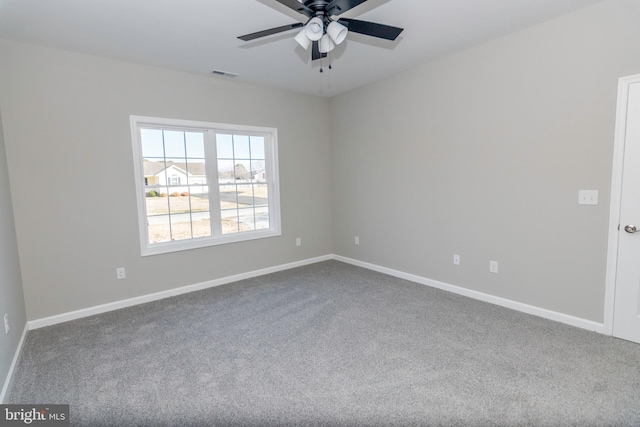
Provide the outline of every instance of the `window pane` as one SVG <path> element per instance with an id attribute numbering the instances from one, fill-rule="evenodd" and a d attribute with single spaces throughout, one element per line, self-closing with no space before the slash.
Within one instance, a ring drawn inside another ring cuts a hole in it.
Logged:
<path id="1" fill-rule="evenodd" d="M 251 166 L 249 160 L 237 160 L 234 166 L 235 176 L 235 180 L 250 180 L 252 175 L 251 172 Z"/>
<path id="2" fill-rule="evenodd" d="M 233 140 L 231 135 L 223 134 L 216 134 L 216 141 L 217 155 L 218 159 L 233 159 Z"/>
<path id="3" fill-rule="evenodd" d="M 270 227 L 270 223 L 269 210 L 268 205 L 263 207 L 257 207 L 255 210 L 255 217 L 256 223 L 255 228 L 258 230 L 263 229 L 267 229 Z"/>
<path id="4" fill-rule="evenodd" d="M 197 212 L 192 214 L 193 234 L 194 238 L 211 236 L 210 211 L 204 211 L 202 212 Z"/>
<path id="5" fill-rule="evenodd" d="M 209 204 L 208 194 L 197 195 L 193 192 L 191 192 L 190 199 L 192 216 L 193 232 L 193 238 L 211 236 L 211 228 Z"/>
<path id="6" fill-rule="evenodd" d="M 185 166 L 186 175 L 187 183 L 191 185 L 195 184 L 200 185 L 206 184 L 206 171 L 204 162 L 198 158 L 197 160 L 187 159 Z"/>
<path id="7" fill-rule="evenodd" d="M 247 231 L 255 229 L 255 220 L 253 207 L 248 209 L 239 209 L 238 213 L 239 223 L 239 231 Z"/>
<path id="8" fill-rule="evenodd" d="M 237 194 L 238 204 L 242 207 L 252 207 L 254 203 L 253 185 L 250 184 L 246 185 L 237 185 Z"/>
<path id="9" fill-rule="evenodd" d="M 197 181 L 194 184 L 189 186 L 189 194 L 207 198 L 209 196 L 207 196 L 209 189 L 207 184 L 208 183 L 204 182 L 201 183 Z"/>
<path id="10" fill-rule="evenodd" d="M 195 196 L 197 196 L 206 199 L 208 204 L 208 193 L 209 189 L 207 184 L 205 183 L 207 182 L 200 183 L 196 182 L 195 184 L 189 186 L 189 190 L 188 191 L 190 195 Z"/>
<path id="11" fill-rule="evenodd" d="M 266 182 L 266 175 L 265 160 L 252 160 L 251 163 L 252 179 L 256 182 Z"/>
<path id="12" fill-rule="evenodd" d="M 185 133 L 181 131 L 164 131 L 165 157 L 178 157 L 183 159 L 186 157 L 185 146 Z"/>
<path id="13" fill-rule="evenodd" d="M 204 159 L 205 156 L 204 151 L 204 134 L 199 132 L 198 133 L 192 132 L 185 132 L 186 144 L 186 157 L 193 159 Z"/>
<path id="14" fill-rule="evenodd" d="M 147 157 L 164 158 L 164 151 L 162 135 L 162 131 L 157 129 L 140 129 L 141 139 L 142 156 Z"/>
<path id="15" fill-rule="evenodd" d="M 188 218 L 190 210 L 190 197 L 182 196 L 179 192 L 177 196 L 173 195 L 178 192 L 173 192 L 169 198 L 170 212 L 173 216 L 180 214 L 185 214 Z"/>
<path id="16" fill-rule="evenodd" d="M 161 191 L 165 189 L 164 185 L 160 185 L 160 181 L 158 177 L 150 174 L 149 175 L 145 175 L 144 180 L 144 191 L 148 198 L 150 194 L 153 198 L 153 193 L 150 192 L 154 191 L 158 196 Z"/>
<path id="17" fill-rule="evenodd" d="M 189 195 L 191 210 L 193 212 L 207 212 L 210 210 L 209 203 L 208 195 L 206 194 L 199 195 L 194 193 L 190 193 L 190 197 Z"/>
<path id="18" fill-rule="evenodd" d="M 235 173 L 234 170 L 234 165 L 233 160 L 218 160 L 218 179 L 219 183 L 226 183 L 233 182 Z"/>
<path id="19" fill-rule="evenodd" d="M 178 157 L 167 157 L 166 160 L 166 164 L 168 171 L 175 171 L 180 170 L 181 173 L 183 173 L 185 169 L 185 159 L 183 156 L 182 158 Z"/>
<path id="20" fill-rule="evenodd" d="M 172 240 L 179 240 L 190 239 L 192 238 L 191 221 L 190 215 L 188 214 L 170 215 L 171 223 L 171 234 Z"/>
<path id="21" fill-rule="evenodd" d="M 169 205 L 167 196 L 166 188 L 162 187 L 151 191 L 156 191 L 156 196 L 152 196 L 150 193 L 145 199 L 146 205 L 146 211 L 148 216 L 157 215 L 165 215 L 169 213 Z"/>
<path id="22" fill-rule="evenodd" d="M 145 158 L 143 161 L 143 170 L 145 181 L 145 187 L 152 187 L 162 185 L 166 185 L 165 181 L 164 176 L 165 165 L 164 160 L 158 161 L 155 159 L 149 159 Z"/>
<path id="23" fill-rule="evenodd" d="M 237 209 L 233 209 L 231 210 L 221 210 L 221 218 L 222 234 L 238 233 L 238 224 Z"/>
<path id="24" fill-rule="evenodd" d="M 169 130 L 143 129 L 141 141 L 144 157 L 143 161 L 144 171 L 147 218 L 149 230 L 149 242 L 154 243 L 194 238 L 194 223 L 197 223 L 196 237 L 211 236 L 208 191 L 204 158 L 204 133 Z M 190 193 L 195 191 L 198 196 L 191 196 Z M 187 158 L 187 149 L 191 157 Z"/>
<path id="25" fill-rule="evenodd" d="M 265 184 L 256 184 L 253 186 L 254 194 L 254 204 L 257 206 L 267 206 L 269 201 L 268 196 L 268 186 Z"/>
<path id="26" fill-rule="evenodd" d="M 259 229 L 266 229 L 270 227 L 268 203 L 268 186 L 264 184 L 255 185 L 254 183 L 266 182 L 265 138 L 261 136 L 235 135 L 219 134 L 217 138 L 218 158 L 218 173 L 220 201 L 223 234 L 234 233 Z M 235 183 L 235 186 L 227 185 L 221 185 Z"/>
<path id="27" fill-rule="evenodd" d="M 220 209 L 237 209 L 238 205 L 237 197 L 238 193 L 235 185 L 222 185 L 218 188 L 220 188 Z"/>
<path id="28" fill-rule="evenodd" d="M 260 159 L 264 160 L 265 158 L 264 137 L 253 136 L 250 138 L 250 142 L 251 158 L 254 159 Z"/>
<path id="29" fill-rule="evenodd" d="M 152 243 L 166 242 L 171 240 L 170 224 L 169 215 L 161 215 L 159 216 L 151 216 L 147 218 L 148 228 L 149 242 Z"/>
<path id="30" fill-rule="evenodd" d="M 234 157 L 236 159 L 249 159 L 250 157 L 249 141 L 249 137 L 245 135 L 233 135 L 233 139 Z"/>

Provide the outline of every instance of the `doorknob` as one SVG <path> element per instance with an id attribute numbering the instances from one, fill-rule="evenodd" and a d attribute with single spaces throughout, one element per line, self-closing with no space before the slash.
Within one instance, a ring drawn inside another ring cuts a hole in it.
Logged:
<path id="1" fill-rule="evenodd" d="M 631 225 L 626 225 L 625 228 L 624 228 L 627 233 L 636 233 L 638 231 L 636 227 L 637 226 Z"/>

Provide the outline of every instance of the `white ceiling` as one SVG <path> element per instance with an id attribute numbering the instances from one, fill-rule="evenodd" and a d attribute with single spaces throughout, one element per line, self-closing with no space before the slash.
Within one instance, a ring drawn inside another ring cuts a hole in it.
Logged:
<path id="1" fill-rule="evenodd" d="M 303 50 L 293 39 L 297 29 L 251 42 L 242 42 L 237 36 L 297 22 L 305 22 L 305 17 L 271 0 L 0 0 L 0 38 L 74 51 L 227 79 L 211 75 L 212 70 L 216 69 L 240 74 L 233 80 L 267 85 L 320 96 L 332 96 L 410 68 L 442 56 L 528 27 L 596 3 L 603 0 L 369 0 L 341 16 L 402 27 L 406 29 L 394 43 L 353 33 L 323 61 L 325 72 L 319 73 L 321 61 L 310 62 L 310 51 Z M 331 61 L 332 70 L 326 69 Z"/>

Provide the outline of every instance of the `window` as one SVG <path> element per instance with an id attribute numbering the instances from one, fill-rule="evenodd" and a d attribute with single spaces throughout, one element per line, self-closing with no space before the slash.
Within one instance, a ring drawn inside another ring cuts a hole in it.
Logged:
<path id="1" fill-rule="evenodd" d="M 150 255 L 280 235 L 280 219 L 277 159 L 277 133 L 276 129 L 132 116 L 131 121 L 142 255 Z"/>

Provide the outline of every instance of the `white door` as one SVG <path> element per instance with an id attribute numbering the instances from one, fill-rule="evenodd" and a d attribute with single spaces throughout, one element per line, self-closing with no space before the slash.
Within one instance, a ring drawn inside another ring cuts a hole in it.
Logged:
<path id="1" fill-rule="evenodd" d="M 620 194 L 618 238 L 618 247 L 616 271 L 613 324 L 613 336 L 640 343 L 640 75 L 621 80 L 619 95 L 621 99 L 619 103 L 618 117 L 617 144 L 623 143 L 622 177 Z"/>

